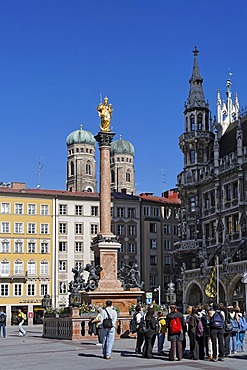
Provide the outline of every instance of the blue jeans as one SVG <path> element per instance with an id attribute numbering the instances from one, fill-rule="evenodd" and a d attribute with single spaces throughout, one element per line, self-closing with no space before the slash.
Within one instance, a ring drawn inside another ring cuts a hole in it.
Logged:
<path id="1" fill-rule="evenodd" d="M 4 323 L 0 323 L 0 336 L 1 334 L 1 327 L 3 332 L 3 337 L 6 337 L 6 324 Z"/>
<path id="2" fill-rule="evenodd" d="M 22 326 L 23 323 L 21 321 L 18 325 L 19 332 L 19 336 L 23 336 L 27 333 L 26 332 Z"/>
<path id="3" fill-rule="evenodd" d="M 109 357 L 111 356 L 112 348 L 114 343 L 115 335 L 115 328 L 113 327 L 110 329 L 108 329 L 102 328 L 102 334 L 101 332 L 102 338 L 102 342 L 103 356 L 105 357 Z"/>
<path id="4" fill-rule="evenodd" d="M 231 333 L 230 336 L 230 350 L 231 352 L 235 352 L 237 351 L 236 340 L 236 333 Z"/>
<path id="5" fill-rule="evenodd" d="M 158 354 L 159 354 L 163 351 L 163 347 L 165 338 L 165 334 L 160 334 L 162 333 L 158 334 Z"/>
<path id="6" fill-rule="evenodd" d="M 240 331 L 239 334 L 239 343 L 237 347 L 237 351 L 240 352 L 244 351 L 245 339 L 245 331 Z"/>

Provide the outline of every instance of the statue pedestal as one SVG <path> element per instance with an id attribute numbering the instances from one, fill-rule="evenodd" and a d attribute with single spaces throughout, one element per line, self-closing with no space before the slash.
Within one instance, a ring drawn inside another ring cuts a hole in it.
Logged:
<path id="1" fill-rule="evenodd" d="M 112 301 L 114 307 L 118 307 L 120 311 L 119 317 L 129 315 L 129 308 L 133 305 L 137 305 L 137 299 L 140 299 L 140 302 L 145 293 L 138 288 L 133 288 L 126 291 L 122 290 L 121 292 L 112 290 L 110 291 L 100 291 L 97 289 L 91 292 L 85 292 L 81 293 L 82 302 L 90 303 L 98 307 L 105 306 L 105 302 L 108 300 Z"/>
<path id="2" fill-rule="evenodd" d="M 91 247 L 95 254 L 95 259 L 100 261 L 100 266 L 102 267 L 102 271 L 100 273 L 100 279 L 98 285 L 97 291 L 104 292 L 123 292 L 123 286 L 122 288 L 121 283 L 117 278 L 117 254 L 119 250 L 121 245 L 115 240 L 115 236 L 109 237 L 111 236 L 105 236 L 101 238 L 105 241 L 100 241 Z M 113 240 L 109 241 L 106 240 Z"/>

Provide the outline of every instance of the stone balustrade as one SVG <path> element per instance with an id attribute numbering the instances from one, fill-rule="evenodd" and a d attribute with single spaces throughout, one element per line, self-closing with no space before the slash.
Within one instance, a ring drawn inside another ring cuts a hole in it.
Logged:
<path id="1" fill-rule="evenodd" d="M 44 318 L 43 323 L 43 337 L 47 338 L 56 339 L 78 340 L 79 339 L 93 339 L 97 340 L 97 335 L 89 335 L 89 322 L 92 317 L 88 316 L 89 317 L 74 317 L 52 317 Z M 129 323 L 132 316 L 120 316 L 117 321 L 116 326 L 116 338 L 133 337 L 129 331 Z"/>

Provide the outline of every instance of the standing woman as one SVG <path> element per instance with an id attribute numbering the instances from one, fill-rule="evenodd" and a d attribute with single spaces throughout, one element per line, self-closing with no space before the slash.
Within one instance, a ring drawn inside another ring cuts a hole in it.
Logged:
<path id="1" fill-rule="evenodd" d="M 143 357 L 148 358 L 153 358 L 152 349 L 153 351 L 153 346 L 155 341 L 157 326 L 157 321 L 155 317 L 154 316 L 154 309 L 151 307 L 149 307 L 145 317 L 145 325 L 146 329 L 144 335 L 144 340 Z"/>

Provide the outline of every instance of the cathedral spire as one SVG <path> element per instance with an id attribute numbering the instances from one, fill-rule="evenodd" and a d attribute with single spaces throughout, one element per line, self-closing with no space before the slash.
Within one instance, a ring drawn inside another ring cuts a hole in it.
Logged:
<path id="1" fill-rule="evenodd" d="M 206 107 L 208 106 L 206 102 L 205 101 L 203 89 L 202 87 L 203 79 L 200 75 L 200 72 L 198 62 L 198 56 L 199 52 L 197 48 L 195 47 L 193 51 L 194 58 L 194 62 L 193 66 L 192 75 L 189 81 L 190 85 L 190 87 L 189 96 L 187 101 L 186 108 L 189 109 L 199 107 Z"/>

